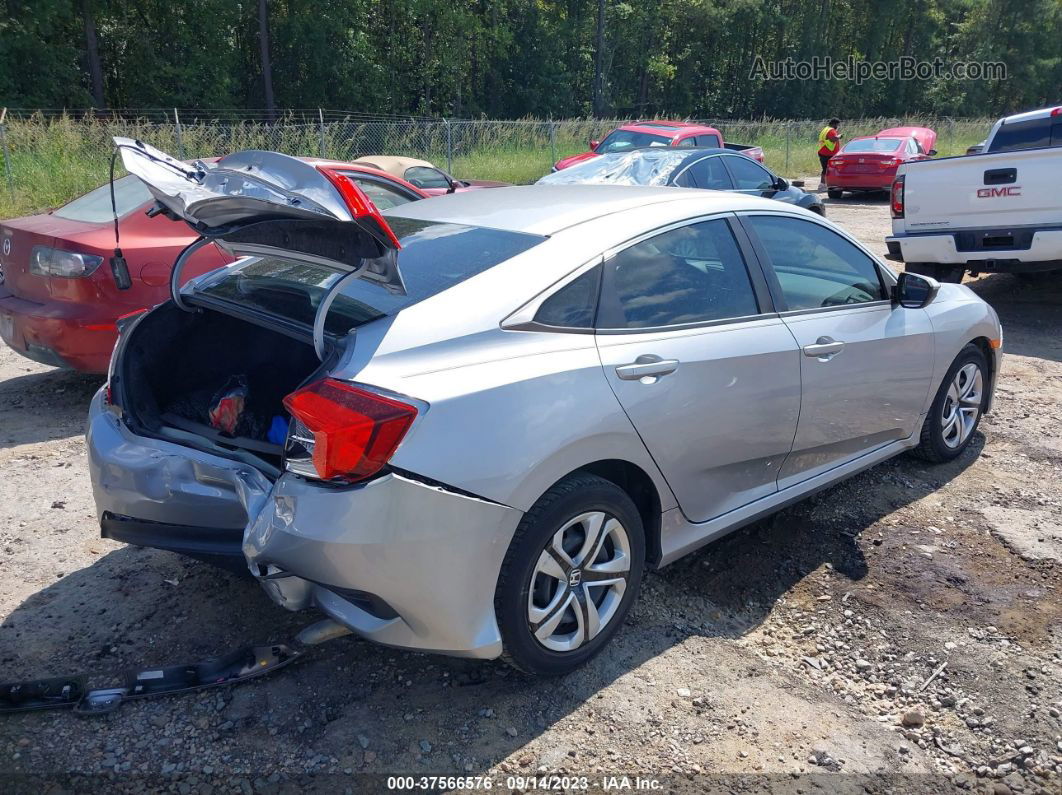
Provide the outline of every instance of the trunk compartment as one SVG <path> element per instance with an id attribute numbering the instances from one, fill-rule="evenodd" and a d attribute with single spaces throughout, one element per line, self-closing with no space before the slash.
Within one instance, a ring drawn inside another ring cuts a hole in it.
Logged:
<path id="1" fill-rule="evenodd" d="M 281 401 L 322 367 L 309 341 L 217 311 L 184 312 L 171 303 L 160 306 L 138 322 L 123 345 L 119 371 L 111 383 L 131 428 L 173 440 L 173 429 L 204 438 L 214 445 L 235 450 L 246 450 L 279 468 L 283 453 L 283 440 L 269 439 L 271 425 L 285 428 L 290 418 Z M 238 380 L 246 389 L 246 398 L 230 433 L 212 424 L 210 414 L 219 396 Z"/>

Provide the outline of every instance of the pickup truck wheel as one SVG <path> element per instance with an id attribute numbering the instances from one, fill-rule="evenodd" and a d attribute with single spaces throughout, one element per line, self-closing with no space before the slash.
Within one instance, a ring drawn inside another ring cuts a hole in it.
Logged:
<path id="1" fill-rule="evenodd" d="M 574 670 L 600 651 L 619 630 L 639 590 L 645 559 L 644 530 L 639 512 L 630 497 L 616 483 L 581 472 L 564 479 L 543 495 L 523 518 L 515 534 L 503 564 L 496 589 L 495 610 L 504 645 L 503 660 L 526 673 L 538 675 L 561 675 Z"/>
<path id="2" fill-rule="evenodd" d="M 828 188 L 827 192 L 829 199 L 841 199 L 843 196 L 843 190 L 836 188 Z"/>
<path id="3" fill-rule="evenodd" d="M 935 463 L 942 463 L 958 457 L 968 446 L 979 424 L 988 395 L 988 370 L 985 356 L 976 345 L 970 344 L 964 347 L 949 369 L 940 386 L 922 427 L 920 443 L 913 452 L 925 460 Z"/>

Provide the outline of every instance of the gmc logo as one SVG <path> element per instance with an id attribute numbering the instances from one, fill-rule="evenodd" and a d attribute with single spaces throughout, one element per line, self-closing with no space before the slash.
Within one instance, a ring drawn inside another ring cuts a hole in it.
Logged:
<path id="1" fill-rule="evenodd" d="M 980 198 L 1006 197 L 1021 196 L 1021 186 L 1007 186 L 1003 187 L 982 188 L 977 190 L 977 197 Z"/>

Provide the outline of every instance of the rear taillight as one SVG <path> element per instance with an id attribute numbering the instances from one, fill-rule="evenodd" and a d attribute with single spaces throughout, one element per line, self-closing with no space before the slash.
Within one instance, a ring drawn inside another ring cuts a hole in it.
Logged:
<path id="1" fill-rule="evenodd" d="M 417 415 L 416 407 L 332 379 L 325 379 L 313 383 L 285 397 L 283 403 L 294 419 L 295 426 L 289 439 L 289 468 L 301 474 L 311 474 L 298 464 L 298 457 L 290 454 L 293 448 L 304 450 L 317 477 L 327 480 L 339 479 L 349 482 L 362 480 L 376 473 L 389 461 Z"/>
<path id="2" fill-rule="evenodd" d="M 95 272 L 104 260 L 101 256 L 89 254 L 83 254 L 45 246 L 35 246 L 31 252 L 29 263 L 29 271 L 35 275 L 68 278 L 80 278 L 88 276 Z"/>
<path id="3" fill-rule="evenodd" d="M 891 214 L 893 218 L 904 218 L 904 188 L 905 176 L 899 176 L 894 180 L 891 190 Z"/>
<path id="4" fill-rule="evenodd" d="M 897 165 L 899 161 L 895 159 L 882 159 L 879 164 L 882 168 L 892 167 Z"/>
<path id="5" fill-rule="evenodd" d="M 323 166 L 317 166 L 318 171 L 327 178 L 340 195 L 353 217 L 368 222 L 374 230 L 374 236 L 387 247 L 397 250 L 401 249 L 401 244 L 377 207 L 364 192 L 350 177 L 334 168 Z"/>

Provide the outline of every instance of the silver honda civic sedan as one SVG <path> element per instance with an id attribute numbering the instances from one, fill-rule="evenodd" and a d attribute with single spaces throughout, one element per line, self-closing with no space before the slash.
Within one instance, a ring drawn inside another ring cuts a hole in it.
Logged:
<path id="1" fill-rule="evenodd" d="M 360 635 L 390 646 L 476 658 L 503 658 L 528 673 L 560 675 L 599 652 L 623 623 L 645 575 L 733 530 L 906 450 L 938 463 L 963 454 L 991 402 L 1003 337 L 996 313 L 966 287 L 892 272 L 861 244 L 821 216 L 765 199 L 673 187 L 529 186 L 470 192 L 406 204 L 381 215 L 340 172 L 273 153 L 245 152 L 191 167 L 139 142 L 121 139 L 123 162 L 154 192 L 157 211 L 200 232 L 196 246 L 216 245 L 237 258 L 233 265 L 183 281 L 183 254 L 174 268 L 172 301 L 123 321 L 107 385 L 92 400 L 88 437 L 94 494 L 104 537 L 232 563 L 249 570 L 276 603 L 291 610 L 317 608 Z"/>

